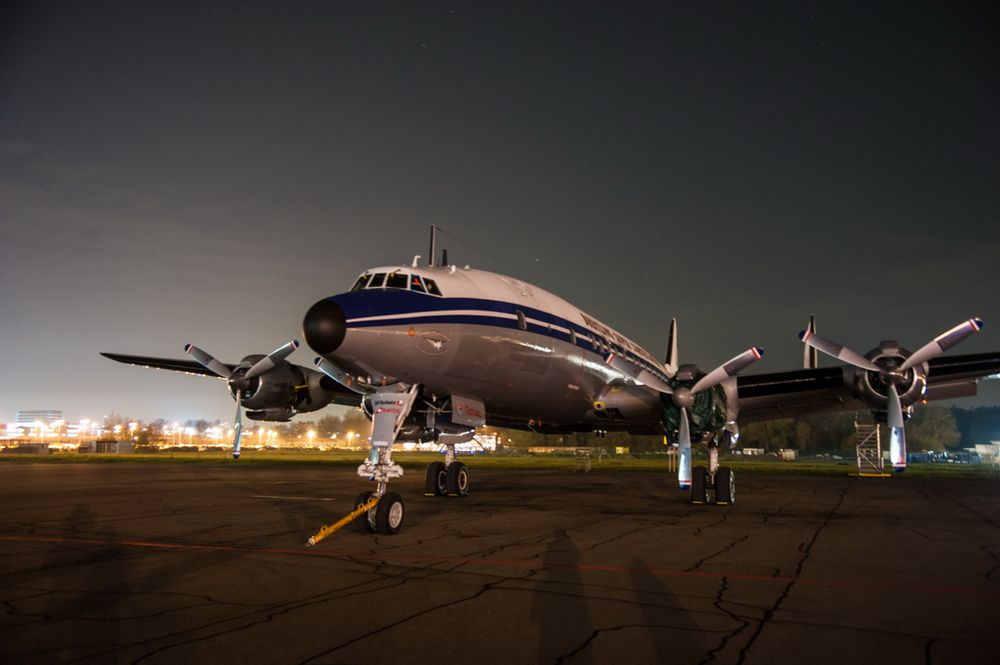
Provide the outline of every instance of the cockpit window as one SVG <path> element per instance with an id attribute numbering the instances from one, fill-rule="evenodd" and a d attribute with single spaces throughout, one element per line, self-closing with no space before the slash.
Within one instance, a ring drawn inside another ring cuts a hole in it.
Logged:
<path id="1" fill-rule="evenodd" d="M 386 282 L 386 288 L 407 289 L 408 277 L 407 273 L 393 272 L 388 275 Z"/>
<path id="2" fill-rule="evenodd" d="M 410 289 L 414 291 L 422 292 L 426 291 L 422 283 L 421 277 L 418 275 L 410 275 Z"/>
<path id="3" fill-rule="evenodd" d="M 368 284 L 367 288 L 381 288 L 384 283 L 386 275 L 385 273 L 376 273 L 372 278 L 371 282 Z"/>
<path id="4" fill-rule="evenodd" d="M 427 292 L 433 295 L 442 296 L 442 294 L 434 280 L 428 278 L 424 278 L 423 281 L 426 287 Z"/>
<path id="5" fill-rule="evenodd" d="M 351 291 L 356 291 L 362 289 L 370 276 L 367 273 L 360 276 L 355 283 L 351 289 Z"/>

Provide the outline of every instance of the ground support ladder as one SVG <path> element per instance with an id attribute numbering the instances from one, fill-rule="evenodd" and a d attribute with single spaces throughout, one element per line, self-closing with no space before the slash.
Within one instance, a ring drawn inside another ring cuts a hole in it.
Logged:
<path id="1" fill-rule="evenodd" d="M 858 441 L 856 449 L 857 455 L 858 476 L 865 477 L 887 477 L 892 474 L 887 474 L 884 470 L 884 462 L 881 445 L 880 426 L 876 424 L 859 423 L 855 420 L 855 427 Z"/>

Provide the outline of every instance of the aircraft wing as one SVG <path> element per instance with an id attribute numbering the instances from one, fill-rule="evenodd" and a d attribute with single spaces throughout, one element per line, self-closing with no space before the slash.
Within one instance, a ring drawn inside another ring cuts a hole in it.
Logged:
<path id="1" fill-rule="evenodd" d="M 216 374 L 192 359 L 172 359 L 101 352 L 102 356 L 118 362 L 156 369 L 162 369 L 196 375 L 208 376 L 214 378 L 219 378 Z M 232 371 L 237 365 L 225 364 Z"/>
<path id="2" fill-rule="evenodd" d="M 819 412 L 839 410 L 865 410 L 867 406 L 853 395 L 855 372 L 862 371 L 849 366 L 836 366 L 827 368 L 805 369 L 778 373 L 738 376 L 737 383 L 739 406 L 739 421 L 743 423 L 800 416 Z M 943 356 L 928 361 L 928 388 L 926 397 L 929 401 L 976 395 L 976 382 L 980 379 L 1000 373 L 1000 351 L 982 354 Z"/>

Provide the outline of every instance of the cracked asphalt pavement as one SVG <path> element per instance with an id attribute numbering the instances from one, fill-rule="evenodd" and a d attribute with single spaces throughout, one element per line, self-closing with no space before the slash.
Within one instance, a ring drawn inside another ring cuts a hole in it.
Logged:
<path id="1" fill-rule="evenodd" d="M 402 533 L 389 537 L 341 531 L 311 549 L 303 544 L 318 528 L 344 515 L 366 483 L 344 467 L 88 464 L 0 465 L 0 663 L 59 663 L 464 663 L 997 663 L 1000 639 L 995 627 L 1000 597 L 1000 483 L 985 480 L 741 475 L 736 503 L 733 507 L 690 506 L 668 474 L 477 471 L 472 459 L 473 494 L 464 499 L 424 498 L 422 473 L 411 471 L 392 487 L 404 495 L 408 515 Z"/>

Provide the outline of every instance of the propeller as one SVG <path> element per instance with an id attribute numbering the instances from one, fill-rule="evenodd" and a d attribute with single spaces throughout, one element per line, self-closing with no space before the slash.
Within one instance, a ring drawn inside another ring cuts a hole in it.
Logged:
<path id="1" fill-rule="evenodd" d="M 666 394 L 670 394 L 674 391 L 668 384 L 648 370 L 640 366 L 623 356 L 611 352 L 606 359 L 605 363 L 638 382 L 648 386 L 661 393 Z"/>
<path id="2" fill-rule="evenodd" d="M 371 393 L 373 389 L 367 384 L 359 381 L 354 377 L 346 372 L 329 360 L 322 357 L 317 357 L 314 362 L 315 366 L 325 375 L 352 391 L 359 394 L 363 395 Z"/>
<path id="3" fill-rule="evenodd" d="M 735 376 L 742 370 L 763 357 L 763 348 L 752 347 L 704 375 L 690 387 L 679 385 L 674 387 L 670 396 L 671 401 L 680 413 L 678 432 L 678 484 L 682 490 L 690 490 L 692 477 L 691 462 L 692 458 L 690 422 L 688 410 L 694 405 L 696 395 L 710 389 Z M 674 318 L 671 323 L 667 365 L 677 369 L 674 374 L 675 379 L 688 369 L 679 365 L 677 347 L 677 322 Z M 691 367 L 692 375 L 695 369 Z"/>
<path id="4" fill-rule="evenodd" d="M 191 344 L 185 345 L 184 350 L 200 364 L 218 376 L 227 380 L 231 392 L 236 402 L 236 413 L 234 421 L 233 459 L 239 459 L 241 452 L 242 414 L 242 392 L 249 386 L 249 381 L 271 370 L 281 361 L 298 348 L 299 344 L 298 340 L 291 340 L 259 360 L 244 372 L 238 369 L 234 370 L 203 350 Z"/>
<path id="5" fill-rule="evenodd" d="M 907 381 L 909 371 L 942 354 L 974 333 L 979 332 L 984 324 L 980 318 L 974 317 L 959 324 L 938 336 L 907 357 L 897 366 L 893 361 L 880 365 L 844 346 L 815 334 L 814 329 L 800 332 L 800 339 L 807 345 L 857 368 L 878 374 L 881 383 L 886 386 L 887 416 L 890 438 L 890 458 L 895 471 L 902 472 L 906 467 L 906 451 L 904 417 L 899 392 L 899 385 Z"/>

